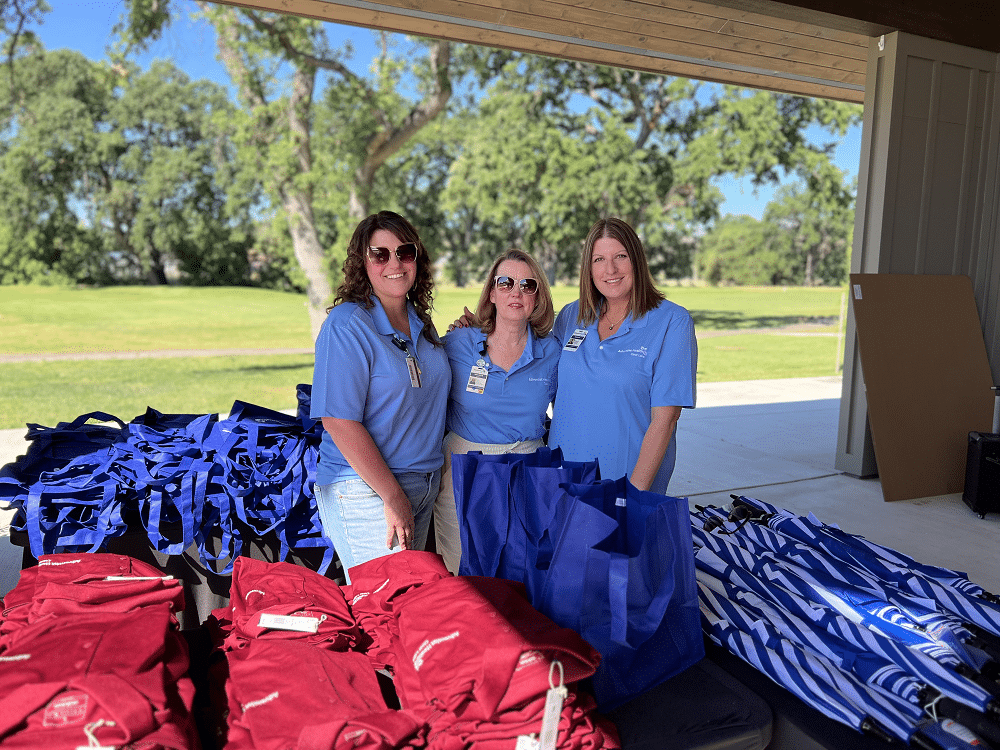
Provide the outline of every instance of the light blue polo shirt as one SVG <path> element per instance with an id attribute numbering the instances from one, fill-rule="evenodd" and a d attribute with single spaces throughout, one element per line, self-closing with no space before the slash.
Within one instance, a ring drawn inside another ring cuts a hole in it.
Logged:
<path id="1" fill-rule="evenodd" d="M 412 388 L 405 353 L 392 342 L 394 335 L 404 338 L 392 327 L 378 299 L 374 298 L 374 306 L 370 311 L 354 303 L 342 303 L 330 310 L 317 338 L 310 414 L 311 418 L 331 417 L 359 421 L 366 427 L 390 469 L 393 473 L 434 471 L 443 465 L 440 447 L 444 431 L 451 372 L 444 349 L 434 346 L 420 334 L 424 326 L 412 306 L 408 305 L 410 336 L 405 338 L 406 350 L 417 357 L 421 373 L 421 388 Z M 324 485 L 358 476 L 324 430 L 317 471 L 317 484 Z"/>
<path id="2" fill-rule="evenodd" d="M 468 441 L 489 444 L 505 444 L 540 438 L 544 435 L 546 411 L 556 392 L 558 363 L 561 345 L 551 334 L 543 338 L 536 338 L 530 327 L 523 353 L 507 372 L 491 362 L 488 355 L 481 355 L 487 337 L 478 327 L 457 328 L 443 338 L 452 371 L 452 388 L 448 405 L 447 428 Z M 488 377 L 483 394 L 467 391 L 472 367 L 481 359 L 486 363 Z"/>
<path id="3" fill-rule="evenodd" d="M 562 350 L 558 367 L 559 389 L 555 402 L 549 440 L 550 447 L 561 446 L 565 459 L 575 461 L 598 460 L 602 477 L 610 480 L 630 476 L 635 466 L 644 435 L 651 422 L 651 406 L 695 407 L 696 393 L 697 347 L 693 322 L 687 310 L 665 299 L 638 321 L 628 316 L 613 336 L 600 342 L 596 321 L 586 328 L 586 338 L 575 352 Z M 579 305 L 578 300 L 563 308 L 556 321 L 554 334 L 564 345 L 577 328 L 584 328 L 577 321 Z M 650 489 L 664 495 L 676 461 L 676 431 Z"/>

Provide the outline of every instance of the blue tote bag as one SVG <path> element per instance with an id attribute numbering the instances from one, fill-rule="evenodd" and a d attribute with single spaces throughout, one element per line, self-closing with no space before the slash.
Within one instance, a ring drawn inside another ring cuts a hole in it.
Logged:
<path id="1" fill-rule="evenodd" d="M 626 478 L 583 485 L 564 484 L 553 514 L 551 556 L 540 593 L 532 599 L 533 605 L 560 625 L 574 629 L 602 654 L 602 663 L 593 678 L 594 693 L 601 711 L 610 710 L 681 672 L 704 657 L 692 542 L 687 500 L 637 490 Z"/>
<path id="2" fill-rule="evenodd" d="M 488 455 L 477 452 L 452 455 L 452 478 L 457 508 L 463 552 L 459 571 L 460 575 L 477 575 L 503 578 L 524 583 L 530 592 L 540 588 L 541 580 L 537 565 L 539 550 L 548 548 L 548 529 L 551 524 L 553 499 L 559 496 L 561 483 L 588 483 L 599 478 L 598 462 L 564 462 L 561 450 L 542 447 L 533 453 Z"/>

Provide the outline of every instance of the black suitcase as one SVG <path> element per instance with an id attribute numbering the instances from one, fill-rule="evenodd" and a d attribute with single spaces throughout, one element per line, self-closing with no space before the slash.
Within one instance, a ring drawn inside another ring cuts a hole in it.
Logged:
<path id="1" fill-rule="evenodd" d="M 963 500 L 982 519 L 987 512 L 1000 512 L 1000 434 L 990 433 L 970 432 L 968 436 L 967 462 Z"/>

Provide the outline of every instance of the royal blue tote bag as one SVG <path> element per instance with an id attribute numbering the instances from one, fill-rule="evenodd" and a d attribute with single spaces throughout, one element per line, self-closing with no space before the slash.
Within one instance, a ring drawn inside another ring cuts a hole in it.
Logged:
<path id="1" fill-rule="evenodd" d="M 552 515 L 552 502 L 560 493 L 559 486 L 564 483 L 588 483 L 600 477 L 598 462 L 569 462 L 563 460 L 561 450 L 541 447 L 533 453 L 488 455 L 477 452 L 452 455 L 452 477 L 463 549 L 459 574 L 499 577 L 524 583 L 530 593 L 542 585 L 537 565 L 540 548 L 545 558 Z"/>
<path id="2" fill-rule="evenodd" d="M 552 529 L 553 549 L 540 594 L 532 599 L 533 605 L 560 625 L 576 630 L 602 654 L 602 662 L 591 683 L 600 709 L 607 712 L 684 670 L 704 657 L 688 504 L 686 500 L 638 490 L 625 478 L 585 484 L 565 484 L 555 503 Z"/>

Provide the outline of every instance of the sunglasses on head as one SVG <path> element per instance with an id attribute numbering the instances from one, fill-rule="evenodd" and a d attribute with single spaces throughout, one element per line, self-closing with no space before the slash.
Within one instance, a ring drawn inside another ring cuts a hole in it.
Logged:
<path id="1" fill-rule="evenodd" d="M 395 248 L 395 253 L 398 260 L 402 263 L 413 263 L 416 259 L 418 250 L 416 243 L 404 243 Z M 369 246 L 367 252 L 369 259 L 376 265 L 384 265 L 389 262 L 390 256 L 393 251 L 386 247 L 379 247 Z"/>
<path id="2" fill-rule="evenodd" d="M 495 287 L 500 290 L 511 292 L 516 282 L 522 294 L 535 294 L 538 289 L 538 284 L 537 280 L 528 278 L 516 280 L 509 276 L 496 276 L 494 280 Z"/>

